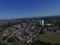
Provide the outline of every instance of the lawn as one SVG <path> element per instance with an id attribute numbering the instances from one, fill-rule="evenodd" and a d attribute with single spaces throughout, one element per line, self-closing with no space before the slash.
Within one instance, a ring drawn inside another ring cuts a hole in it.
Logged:
<path id="1" fill-rule="evenodd" d="M 60 43 L 60 34 L 59 34 L 55 32 L 45 32 L 45 34 L 40 34 L 38 37 L 39 40 L 41 41 L 53 43 Z"/>

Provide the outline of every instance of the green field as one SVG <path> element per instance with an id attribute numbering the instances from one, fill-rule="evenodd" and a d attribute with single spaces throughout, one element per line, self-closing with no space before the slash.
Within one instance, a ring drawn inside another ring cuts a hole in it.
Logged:
<path id="1" fill-rule="evenodd" d="M 45 32 L 45 34 L 40 34 L 38 37 L 39 40 L 41 41 L 53 43 L 60 43 L 60 34 L 59 34 L 55 32 Z"/>

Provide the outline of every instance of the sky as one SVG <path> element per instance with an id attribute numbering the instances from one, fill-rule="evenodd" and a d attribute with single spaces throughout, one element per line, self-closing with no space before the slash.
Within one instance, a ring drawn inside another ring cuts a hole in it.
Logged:
<path id="1" fill-rule="evenodd" d="M 60 0 L 0 0 L 0 20 L 3 19 L 8 19 L 19 18 L 32 17 L 45 16 L 59 15 L 60 15 Z"/>

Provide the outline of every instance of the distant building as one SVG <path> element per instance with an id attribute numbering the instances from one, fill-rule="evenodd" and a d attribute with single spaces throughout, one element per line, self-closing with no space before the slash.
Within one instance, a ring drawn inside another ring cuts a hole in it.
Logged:
<path id="1" fill-rule="evenodd" d="M 39 20 L 39 24 L 40 26 L 44 26 L 45 24 L 44 25 L 44 20 Z"/>

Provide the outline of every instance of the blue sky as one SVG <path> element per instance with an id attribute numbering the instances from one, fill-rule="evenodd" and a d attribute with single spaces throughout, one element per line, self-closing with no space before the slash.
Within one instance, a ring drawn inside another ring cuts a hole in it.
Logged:
<path id="1" fill-rule="evenodd" d="M 29 17 L 42 16 L 47 16 L 56 15 L 60 15 L 60 0 L 0 0 L 0 19 L 5 19 L 18 18 L 22 18 Z"/>

